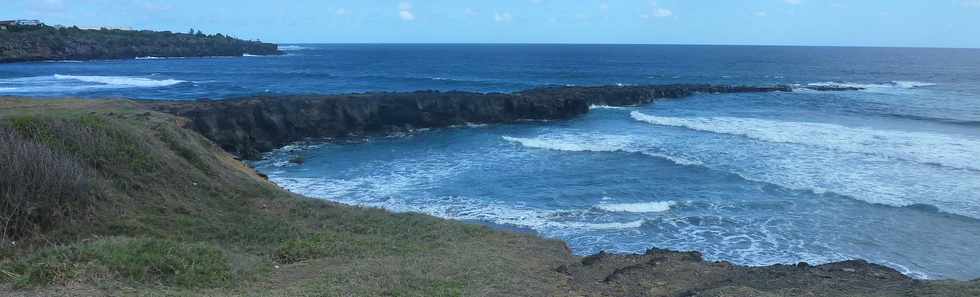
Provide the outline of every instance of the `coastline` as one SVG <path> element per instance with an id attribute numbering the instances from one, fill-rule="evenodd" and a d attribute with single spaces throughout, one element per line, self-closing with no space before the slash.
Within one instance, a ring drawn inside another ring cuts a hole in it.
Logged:
<path id="1" fill-rule="evenodd" d="M 562 120 L 585 114 L 594 106 L 632 106 L 648 104 L 660 99 L 678 99 L 701 93 L 743 93 L 792 92 L 794 87 L 782 85 L 770 86 L 750 86 L 679 84 L 671 85 L 569 87 L 544 87 L 512 93 L 490 93 L 422 91 L 394 93 L 372 93 L 329 95 L 260 96 L 201 101 L 148 101 L 142 104 L 150 109 L 173 114 L 191 119 L 191 128 L 207 137 L 240 158 L 253 160 L 265 153 L 293 142 L 308 139 L 330 138 L 403 132 L 415 129 L 437 128 L 475 124 L 489 124 L 531 120 Z M 851 91 L 860 89 L 852 87 L 822 87 L 800 86 L 805 89 L 817 91 Z"/>
<path id="2" fill-rule="evenodd" d="M 11 113 L 22 116 L 79 109 L 71 114 L 92 114 L 107 121 L 139 121 L 166 130 L 182 131 L 189 140 L 199 139 L 211 144 L 225 146 L 207 133 L 196 134 L 199 119 L 213 120 L 233 118 L 235 125 L 215 124 L 212 132 L 236 134 L 256 129 L 320 129 L 324 126 L 288 126 L 297 123 L 337 124 L 302 118 L 320 114 L 359 117 L 364 121 L 345 121 L 347 126 L 365 134 L 404 129 L 448 126 L 462 120 L 481 119 L 475 123 L 498 123 L 521 120 L 541 110 L 540 119 L 565 119 L 584 114 L 593 105 L 624 106 L 650 103 L 655 99 L 682 98 L 703 90 L 756 91 L 786 91 L 782 88 L 679 87 L 646 86 L 633 88 L 615 87 L 555 88 L 527 91 L 509 95 L 495 94 L 421 92 L 302 97 L 285 100 L 275 97 L 235 99 L 230 101 L 186 102 L 171 102 L 128 100 L 97 100 L 1 99 L 0 123 L 8 120 Z M 699 253 L 652 249 L 643 254 L 616 255 L 604 253 L 583 257 L 573 256 L 564 244 L 527 234 L 517 234 L 512 231 L 489 231 L 506 239 L 501 241 L 476 240 L 480 244 L 451 243 L 466 239 L 442 238 L 456 254 L 435 254 L 437 262 L 469 256 L 469 250 L 492 247 L 491 252 L 466 265 L 485 265 L 486 257 L 498 257 L 496 253 L 507 251 L 505 258 L 528 262 L 525 269 L 540 276 L 525 280 L 535 283 L 523 289 L 467 289 L 459 292 L 483 292 L 487 295 L 570 296 L 788 296 L 799 295 L 832 296 L 971 296 L 980 289 L 980 280 L 967 282 L 915 280 L 890 268 L 857 260 L 814 266 L 807 264 L 748 267 L 704 260 Z M 177 144 L 170 143 L 178 154 L 192 161 L 184 171 L 203 166 L 209 174 L 223 175 L 242 170 L 249 176 L 258 177 L 257 173 L 237 164 L 229 168 L 231 151 L 186 151 Z M 295 262 L 281 262 L 271 274 L 271 279 L 291 278 L 296 273 L 310 274 L 322 265 L 334 265 L 330 257 L 315 256 Z M 463 228 L 482 228 L 469 223 L 448 221 L 425 216 L 374 211 L 375 216 L 417 217 Z M 430 109 L 471 112 L 468 117 L 443 119 L 417 111 Z M 287 213 L 309 208 L 357 209 L 347 206 L 335 206 L 321 201 L 303 204 Z M 387 112 L 402 115 L 401 122 L 370 124 L 372 118 L 384 116 Z M 269 119 L 288 119 L 283 126 L 252 127 Z M 226 165 L 199 165 L 196 158 L 225 160 Z M 290 102 L 274 109 L 255 108 L 271 101 Z M 188 295 L 218 295 L 213 291 L 183 291 Z M 153 180 L 143 186 L 151 187 L 166 180 Z M 289 196 L 286 200 L 307 201 L 308 198 Z M 636 97 L 624 97 L 621 92 L 636 92 Z M 612 101 L 603 98 L 634 98 L 629 100 Z M 520 96 L 530 92 L 535 100 Z M 154 137 L 160 131 L 146 133 L 147 137 Z M 308 137 L 301 134 L 290 134 L 300 139 Z M 467 106 L 464 101 L 482 103 Z M 61 288 L 70 294 L 75 288 Z M 248 106 L 244 112 L 234 107 Z M 209 191 L 226 191 L 220 187 Z M 155 111 L 172 112 L 175 116 Z M 252 184 L 260 179 L 247 179 Z M 370 100 L 352 101 L 366 97 Z"/>

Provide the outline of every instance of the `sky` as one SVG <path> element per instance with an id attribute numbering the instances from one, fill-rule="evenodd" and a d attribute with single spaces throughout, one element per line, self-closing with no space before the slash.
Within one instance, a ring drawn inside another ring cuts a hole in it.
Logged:
<path id="1" fill-rule="evenodd" d="M 241 38 L 283 43 L 615 43 L 638 44 L 735 44 L 768 45 L 871 46 L 955 47 L 980 48 L 980 0 L 746 0 L 742 1 L 674 0 L 509 0 L 487 1 L 443 0 L 371 0 L 349 1 L 314 0 L 206 0 L 1 0 L 0 19 L 39 19 L 49 24 L 76 25 L 80 27 L 117 27 L 185 32 L 192 28 L 209 33 L 224 33 Z"/>

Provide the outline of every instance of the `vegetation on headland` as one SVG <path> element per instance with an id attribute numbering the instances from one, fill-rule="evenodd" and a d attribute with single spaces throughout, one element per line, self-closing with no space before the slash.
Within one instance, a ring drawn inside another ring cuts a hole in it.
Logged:
<path id="1" fill-rule="evenodd" d="M 393 214 L 381 210 L 352 207 L 301 197 L 284 191 L 265 180 L 209 140 L 189 129 L 187 119 L 148 110 L 133 101 L 0 99 L 0 175 L 0 221 L 5 222 L 0 245 L 0 295 L 13 296 L 411 296 L 978 296 L 980 282 L 916 282 L 884 267 L 854 261 L 818 267 L 803 265 L 750 268 L 702 261 L 697 254 L 652 250 L 644 255 L 620 256 L 604 254 L 582 258 L 572 256 L 562 242 L 415 214 Z"/>
<path id="2" fill-rule="evenodd" d="M 29 61 L 56 60 L 122 59 L 151 56 L 158 57 L 243 56 L 243 54 L 266 55 L 281 54 L 276 44 L 243 40 L 220 34 L 207 35 L 198 31 L 194 33 L 179 33 L 142 30 L 143 31 L 111 29 L 80 29 L 76 27 L 55 27 L 43 26 L 14 26 L 0 31 L 0 63 Z"/>

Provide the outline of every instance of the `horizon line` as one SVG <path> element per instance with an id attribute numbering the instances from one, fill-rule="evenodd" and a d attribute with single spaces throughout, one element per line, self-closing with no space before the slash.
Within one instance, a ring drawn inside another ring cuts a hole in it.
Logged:
<path id="1" fill-rule="evenodd" d="M 756 47 L 808 47 L 841 48 L 877 48 L 900 49 L 946 49 L 969 50 L 980 50 L 980 47 L 952 47 L 930 46 L 901 46 L 879 45 L 804 45 L 782 44 L 735 44 L 713 43 L 586 43 L 564 42 L 280 42 L 262 41 L 282 45 L 575 45 L 638 46 L 733 46 Z"/>

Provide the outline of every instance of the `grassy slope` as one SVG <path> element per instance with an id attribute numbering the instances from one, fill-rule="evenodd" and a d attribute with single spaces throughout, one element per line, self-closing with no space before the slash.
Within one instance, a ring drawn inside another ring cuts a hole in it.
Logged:
<path id="1" fill-rule="evenodd" d="M 559 276 L 552 269 L 571 257 L 562 243 L 414 214 L 392 214 L 379 210 L 355 208 L 291 195 L 269 183 L 199 135 L 182 128 L 183 120 L 168 115 L 140 110 L 126 101 L 37 101 L 0 99 L 0 127 L 12 128 L 23 138 L 31 139 L 65 155 L 72 156 L 89 168 L 91 189 L 77 198 L 93 201 L 92 205 L 27 242 L 4 243 L 0 275 L 4 280 L 0 295 L 64 294 L 175 295 L 268 295 L 365 296 L 554 295 L 563 290 Z"/>

